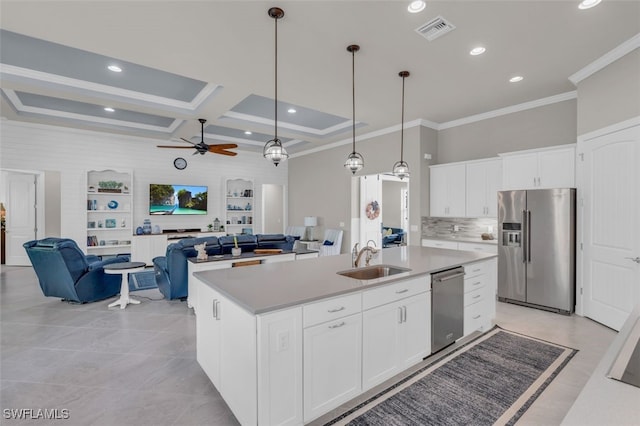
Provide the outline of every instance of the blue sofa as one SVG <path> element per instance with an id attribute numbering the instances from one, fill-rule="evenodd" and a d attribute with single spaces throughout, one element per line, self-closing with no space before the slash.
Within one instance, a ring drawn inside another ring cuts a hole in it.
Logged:
<path id="1" fill-rule="evenodd" d="M 205 248 L 208 255 L 231 254 L 231 249 L 235 246 L 234 237 L 230 236 L 218 237 L 208 237 L 184 239 L 167 247 L 166 255 L 154 258 L 153 260 L 156 283 L 161 293 L 169 300 L 186 298 L 188 294 L 188 269 L 187 258 L 196 257 L 197 253 L 193 246 L 207 242 Z M 245 252 L 253 251 L 257 248 L 277 248 L 287 251 L 293 250 L 294 238 L 281 234 L 260 234 L 256 235 L 237 235 L 238 246 Z"/>
<path id="2" fill-rule="evenodd" d="M 392 245 L 399 245 L 403 243 L 404 239 L 405 232 L 402 228 L 386 227 L 382 226 L 382 244 L 383 248 L 385 247 L 389 247 Z M 391 231 L 390 235 L 388 230 L 392 230 Z"/>
<path id="3" fill-rule="evenodd" d="M 128 257 L 114 257 L 103 260 L 94 255 L 85 255 L 76 244 L 74 240 L 65 238 L 46 238 L 41 240 L 33 240 L 23 244 L 37 276 L 44 295 L 50 297 L 59 297 L 65 300 L 81 303 L 91 302 L 108 298 L 116 295 L 120 292 L 122 275 L 105 275 L 103 267 L 110 264 L 130 261 Z"/>

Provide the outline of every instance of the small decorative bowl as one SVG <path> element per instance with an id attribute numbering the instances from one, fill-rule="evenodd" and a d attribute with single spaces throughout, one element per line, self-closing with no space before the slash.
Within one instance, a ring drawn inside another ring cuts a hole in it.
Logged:
<path id="1" fill-rule="evenodd" d="M 108 204 L 108 208 L 112 209 L 116 209 L 118 206 L 118 202 L 114 200 L 110 200 Z"/>

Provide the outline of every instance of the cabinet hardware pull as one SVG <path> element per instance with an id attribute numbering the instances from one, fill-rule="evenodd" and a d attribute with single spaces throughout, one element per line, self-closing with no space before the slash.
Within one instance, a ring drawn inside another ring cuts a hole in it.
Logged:
<path id="1" fill-rule="evenodd" d="M 481 270 L 481 268 L 477 268 L 479 269 L 474 269 L 472 272 L 476 273 L 474 272 L 480 272 Z"/>
<path id="2" fill-rule="evenodd" d="M 473 299 L 477 299 L 481 297 L 481 295 L 477 295 L 473 296 Z"/>
<path id="3" fill-rule="evenodd" d="M 215 320 L 217 316 L 216 307 L 216 299 L 213 299 L 212 302 L 212 315 Z"/>
<path id="4" fill-rule="evenodd" d="M 399 317 L 398 322 L 400 325 L 403 321 L 403 312 L 402 307 L 398 307 Z"/>
<path id="5" fill-rule="evenodd" d="M 471 285 L 475 286 L 481 284 L 481 281 L 477 281 L 479 282 L 475 282 Z"/>
<path id="6" fill-rule="evenodd" d="M 337 308 L 327 310 L 328 313 L 333 313 L 341 311 L 345 309 L 345 308 L 346 307 L 342 306 Z"/>
<path id="7" fill-rule="evenodd" d="M 408 292 L 408 289 L 402 289 L 404 290 L 400 290 L 396 291 L 396 294 L 400 294 Z"/>
<path id="8" fill-rule="evenodd" d="M 479 318 L 482 316 L 479 314 L 473 317 L 474 320 Z"/>
<path id="9" fill-rule="evenodd" d="M 406 322 L 407 320 L 407 313 L 406 306 L 404 306 L 402 307 L 403 313 L 403 322 Z"/>
<path id="10" fill-rule="evenodd" d="M 333 329 L 341 327 L 345 325 L 346 324 L 344 321 L 334 325 L 329 326 L 330 329 Z"/>

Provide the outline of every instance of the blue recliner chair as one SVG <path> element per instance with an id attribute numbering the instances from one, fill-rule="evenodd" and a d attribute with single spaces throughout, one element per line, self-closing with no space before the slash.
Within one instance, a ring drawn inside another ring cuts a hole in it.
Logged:
<path id="1" fill-rule="evenodd" d="M 121 275 L 108 275 L 104 273 L 103 266 L 110 264 L 130 261 L 128 257 L 113 257 L 103 261 L 97 256 L 84 254 L 73 240 L 65 238 L 46 238 L 42 240 L 29 241 L 23 244 L 39 280 L 44 296 L 59 297 L 65 300 L 81 303 L 91 302 L 108 298 L 116 295 L 120 292 L 121 284 Z"/>
<path id="2" fill-rule="evenodd" d="M 260 249 L 262 248 L 267 249 L 281 249 L 285 251 L 290 251 L 293 249 L 294 243 L 296 239 L 294 236 L 281 234 L 257 234 L 257 248 Z"/>
<path id="3" fill-rule="evenodd" d="M 167 300 L 186 298 L 188 294 L 188 258 L 197 256 L 197 252 L 193 246 L 206 242 L 205 249 L 208 255 L 216 255 L 223 254 L 217 237 L 211 237 L 189 238 L 183 239 L 176 243 L 170 244 L 167 248 L 165 256 L 160 256 L 153 259 L 155 278 L 159 290 Z"/>

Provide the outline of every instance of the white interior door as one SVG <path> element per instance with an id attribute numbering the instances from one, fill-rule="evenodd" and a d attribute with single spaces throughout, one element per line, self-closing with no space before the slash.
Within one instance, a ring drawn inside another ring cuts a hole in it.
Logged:
<path id="1" fill-rule="evenodd" d="M 276 233 L 284 233 L 285 213 L 284 202 L 284 185 L 268 184 L 262 184 L 262 213 L 263 233 L 267 234 Z"/>
<path id="2" fill-rule="evenodd" d="M 25 242 L 36 239 L 37 224 L 36 223 L 36 176 L 32 174 L 10 172 L 6 174 L 6 244 L 6 264 L 18 266 L 30 266 L 31 264 L 23 246 Z"/>
<path id="3" fill-rule="evenodd" d="M 382 184 L 379 175 L 369 175 L 360 177 L 360 247 L 362 248 L 370 239 L 375 242 L 377 247 L 381 247 L 381 231 L 383 211 L 382 210 Z"/>
<path id="4" fill-rule="evenodd" d="M 583 252 L 582 274 L 584 315 L 616 330 L 620 329 L 635 304 L 640 303 L 640 218 L 640 132 L 640 125 L 585 141 L 579 148 L 578 175 L 579 179 L 578 196 L 583 198 L 582 212 Z"/>

